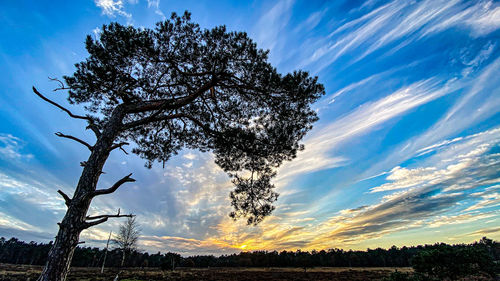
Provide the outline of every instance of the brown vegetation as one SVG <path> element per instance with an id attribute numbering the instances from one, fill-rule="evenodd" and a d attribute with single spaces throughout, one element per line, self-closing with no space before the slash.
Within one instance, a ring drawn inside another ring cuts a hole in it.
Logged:
<path id="1" fill-rule="evenodd" d="M 378 280 L 388 276 L 397 269 L 399 271 L 409 272 L 412 268 L 328 268 L 321 267 L 308 269 L 306 273 L 302 268 L 205 268 L 201 269 L 185 268 L 180 268 L 173 271 L 163 271 L 157 268 L 129 268 L 123 271 L 121 275 L 121 280 L 137 281 L 144 280 L 258 280 L 346 280 Z M 0 281 L 7 281 L 36 280 L 42 270 L 42 266 L 0 264 Z M 101 280 L 112 280 L 118 270 L 113 268 L 106 269 L 102 275 L 99 268 L 90 268 L 72 267 L 67 280 L 100 281 Z"/>

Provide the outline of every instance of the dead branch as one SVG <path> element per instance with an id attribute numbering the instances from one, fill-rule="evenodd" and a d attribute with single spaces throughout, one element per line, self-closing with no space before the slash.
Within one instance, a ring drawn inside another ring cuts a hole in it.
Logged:
<path id="1" fill-rule="evenodd" d="M 69 110 L 60 105 L 53 101 L 49 99 L 44 96 L 33 86 L 32 88 L 34 93 L 45 101 L 57 107 L 65 112 L 71 117 L 77 119 L 90 120 L 93 119 L 87 116 L 83 116 L 74 114 Z"/>
<path id="2" fill-rule="evenodd" d="M 93 147 L 91 145 L 84 141 L 80 139 L 70 135 L 66 135 L 61 133 L 62 132 L 59 132 L 55 133 L 56 136 L 70 139 L 74 140 L 84 145 L 90 150 L 92 151 Z"/>
<path id="3" fill-rule="evenodd" d="M 101 219 L 96 221 L 90 222 L 84 222 L 82 225 L 82 229 L 86 229 L 99 224 L 106 222 L 109 219 L 107 218 L 103 218 Z"/>
<path id="4" fill-rule="evenodd" d="M 64 198 L 66 206 L 68 206 L 69 207 L 71 203 L 71 200 L 68 195 L 63 192 L 64 191 L 58 190 L 57 192 Z"/>
<path id="5" fill-rule="evenodd" d="M 60 88 L 63 88 L 64 86 L 63 82 L 56 78 L 51 78 L 49 75 L 48 79 L 52 81 L 58 82 L 60 84 Z"/>
<path id="6" fill-rule="evenodd" d="M 126 182 L 135 182 L 136 180 L 132 178 L 131 177 L 132 173 L 130 173 L 130 174 L 117 181 L 114 185 L 109 188 L 105 189 L 102 189 L 94 191 L 93 196 L 108 194 L 115 192 L 120 186 Z"/>
<path id="7" fill-rule="evenodd" d="M 56 82 L 61 86 L 58 88 L 56 88 L 52 91 L 67 90 L 72 88 L 66 87 L 65 87 L 63 82 L 60 80 L 56 78 L 54 78 L 48 77 L 48 79 L 52 81 Z"/>
<path id="8" fill-rule="evenodd" d="M 136 215 L 131 214 L 121 215 L 120 213 L 120 209 L 118 209 L 118 211 L 116 215 L 104 215 L 92 216 L 88 216 L 87 215 L 86 220 L 96 220 L 94 221 L 85 221 L 83 224 L 82 228 L 84 229 L 100 224 L 105 222 L 110 218 L 130 217 L 134 217 Z"/>

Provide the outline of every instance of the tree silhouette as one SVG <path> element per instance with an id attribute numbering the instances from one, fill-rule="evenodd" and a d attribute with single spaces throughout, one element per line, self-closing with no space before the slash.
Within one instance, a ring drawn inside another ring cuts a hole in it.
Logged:
<path id="1" fill-rule="evenodd" d="M 228 32 L 224 26 L 203 30 L 190 20 L 190 14 L 186 12 L 183 16 L 172 15 L 170 20 L 158 23 L 155 29 L 140 29 L 115 23 L 103 26 L 99 39 L 86 38 L 86 46 L 89 57 L 76 65 L 75 74 L 64 77 L 67 87 L 62 83 L 58 90 L 68 90 L 68 99 L 71 104 L 84 104 L 88 114 L 84 116 L 74 114 L 69 110 L 47 98 L 33 87 L 36 94 L 74 118 L 85 120 L 96 137 L 96 143 L 92 145 L 76 137 L 57 133 L 61 137 L 77 141 L 91 151 L 87 161 L 82 162 L 83 170 L 73 196 L 69 196 L 59 190 L 69 208 L 59 225 L 59 231 L 39 280 L 65 280 L 81 230 L 106 222 L 108 218 L 124 216 L 119 214 L 88 217 L 87 212 L 93 197 L 113 193 L 124 183 L 135 181 L 129 174 L 107 189 L 96 189 L 103 166 L 111 152 L 132 142 L 136 145 L 131 151 L 146 159 L 148 168 L 156 161 L 163 163 L 183 148 L 214 152 L 216 163 L 233 178 L 236 188 L 231 197 L 235 211 L 230 215 L 235 219 L 242 216 L 248 217 L 248 223 L 258 223 L 275 208 L 271 204 L 278 198 L 270 181 L 275 174 L 274 170 L 284 161 L 293 159 L 303 146 L 298 143 L 318 118 L 310 105 L 325 93 L 323 86 L 305 72 L 298 71 L 281 76 L 267 60 L 268 52 L 258 49 L 253 41 L 244 32 Z"/>

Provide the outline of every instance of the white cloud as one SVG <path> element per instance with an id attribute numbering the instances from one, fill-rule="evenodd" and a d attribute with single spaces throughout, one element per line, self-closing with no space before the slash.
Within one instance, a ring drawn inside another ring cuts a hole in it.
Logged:
<path id="1" fill-rule="evenodd" d="M 373 76 L 368 77 L 360 81 L 350 84 L 347 86 L 330 95 L 328 98 L 330 100 L 329 103 L 330 104 L 334 102 L 337 97 L 343 94 L 361 86 L 374 79 L 377 75 L 373 75 Z"/>
<path id="2" fill-rule="evenodd" d="M 95 3 L 97 7 L 101 8 L 103 14 L 106 15 L 110 17 L 114 17 L 118 15 L 122 16 L 128 19 L 129 24 L 132 17 L 132 15 L 131 14 L 126 12 L 124 9 L 124 4 L 122 0 L 95 0 Z"/>
<path id="3" fill-rule="evenodd" d="M 487 213 L 475 211 L 500 205 L 498 190 L 498 186 L 488 186 L 499 180 L 497 175 L 500 164 L 500 154 L 491 153 L 491 149 L 500 145 L 500 129 L 494 129 L 464 137 L 459 141 L 441 145 L 435 154 L 427 160 L 428 166 L 421 164 L 415 168 L 402 168 L 398 166 L 392 169 L 387 178 L 388 182 L 372 189 L 377 191 L 403 189 L 389 194 L 378 200 L 374 204 L 350 210 L 342 210 L 326 221 L 320 223 L 311 230 L 315 233 L 314 240 L 307 247 L 325 248 L 338 244 L 355 244 L 368 239 L 380 238 L 391 233 L 400 232 L 411 228 L 428 227 L 434 228 L 446 225 L 472 222 L 490 218 L 498 215 L 498 211 L 492 211 Z M 480 198 L 480 202 L 470 205 L 470 201 L 476 198 Z M 465 190 L 480 191 L 469 195 Z"/>
<path id="4" fill-rule="evenodd" d="M 30 204 L 46 210 L 60 211 L 65 210 L 64 200 L 58 196 L 54 188 L 63 188 L 52 182 L 50 189 L 46 184 L 28 177 L 24 176 L 20 178 L 17 176 L 11 176 L 4 173 L 0 172 L 0 191 L 3 193 L 13 195 Z"/>
<path id="5" fill-rule="evenodd" d="M 387 171 L 389 167 L 394 166 L 416 155 L 423 155 L 441 147 L 461 140 L 461 136 L 457 134 L 488 118 L 500 112 L 500 96 L 498 92 L 500 88 L 500 82 L 496 77 L 500 68 L 500 58 L 498 58 L 485 67 L 484 66 L 474 79 L 460 79 L 453 82 L 456 89 L 463 89 L 457 102 L 451 106 L 438 121 L 422 134 L 416 136 L 397 147 L 382 161 L 372 167 L 362 176 L 377 174 L 381 171 Z"/>
<path id="6" fill-rule="evenodd" d="M 2 226 L 19 230 L 28 231 L 35 231 L 39 232 L 41 230 L 40 229 L 32 225 L 15 218 L 4 213 L 0 212 L 0 226 Z"/>
<path id="7" fill-rule="evenodd" d="M 477 36 L 482 36 L 488 34 L 497 29 L 500 28 L 500 8 L 498 5 L 493 9 L 490 8 L 494 5 L 492 1 L 487 1 L 489 2 L 484 3 L 483 8 L 477 15 L 466 20 L 467 24 L 471 25 L 474 31 Z"/>
<path id="8" fill-rule="evenodd" d="M 402 88 L 376 101 L 366 103 L 360 106 L 355 110 L 343 117 L 333 122 L 324 128 L 312 134 L 305 142 L 306 149 L 298 154 L 298 158 L 286 163 L 279 169 L 278 180 L 283 180 L 287 177 L 296 176 L 300 174 L 341 166 L 347 162 L 347 158 L 339 156 L 330 156 L 332 150 L 347 140 L 367 133 L 375 129 L 379 125 L 414 108 L 422 105 L 452 92 L 458 87 L 457 83 L 447 83 L 443 86 L 432 80 L 423 80 Z"/>
<path id="9" fill-rule="evenodd" d="M 190 160 L 194 160 L 197 159 L 197 155 L 191 152 L 189 152 L 185 154 L 184 153 L 183 157 Z"/>
<path id="10" fill-rule="evenodd" d="M 422 33 L 423 36 L 457 26 L 463 26 L 471 28 L 472 34 L 474 36 L 484 36 L 499 28 L 500 28 L 500 6 L 492 1 L 479 1 L 465 9 L 461 10 L 454 9 L 454 13 L 450 14 L 439 23 Z"/>
<path id="11" fill-rule="evenodd" d="M 29 159 L 33 158 L 33 155 L 28 153 L 22 153 L 21 151 L 24 146 L 24 141 L 10 134 L 0 134 L 0 157 L 12 160 L 16 160 Z"/>
<path id="12" fill-rule="evenodd" d="M 438 216 L 433 219 L 429 222 L 427 224 L 429 228 L 435 228 L 447 225 L 457 224 L 468 223 L 479 220 L 489 218 L 494 216 L 496 214 L 489 212 L 491 213 L 467 213 L 455 215 L 447 216 Z"/>
<path id="13" fill-rule="evenodd" d="M 147 0 L 148 5 L 149 9 L 150 7 L 159 8 L 160 0 Z"/>
<path id="14" fill-rule="evenodd" d="M 475 204 L 467 208 L 465 211 L 477 210 L 486 208 L 490 207 L 499 206 L 500 204 L 500 193 L 492 193 L 494 194 L 489 194 L 483 195 L 481 196 L 482 200 L 481 200 Z"/>
<path id="15" fill-rule="evenodd" d="M 336 29 L 328 36 L 315 42 L 315 51 L 302 61 L 299 66 L 304 67 L 314 63 L 316 73 L 348 54 L 353 58 L 351 63 L 359 60 L 391 44 L 397 44 L 390 52 L 394 52 L 410 43 L 428 36 L 457 26 L 470 30 L 472 36 L 484 36 L 500 28 L 500 7 L 491 1 L 478 1 L 472 5 L 456 0 L 428 0 L 426 1 L 392 1 L 358 18 L 350 20 Z"/>
<path id="16" fill-rule="evenodd" d="M 148 8 L 154 8 L 156 14 L 159 15 L 164 21 L 166 18 L 166 17 L 160 8 L 159 9 L 160 4 L 160 0 L 147 0 L 148 6 Z"/>
<path id="17" fill-rule="evenodd" d="M 444 191 L 461 190 L 476 187 L 484 183 L 480 180 L 473 177 L 468 178 L 471 174 L 470 169 L 478 169 L 482 165 L 486 165 L 484 169 L 491 169 L 495 164 L 495 154 L 490 155 L 493 161 L 486 164 L 481 164 L 485 156 L 491 148 L 498 144 L 498 140 L 500 137 L 500 128 L 497 128 L 457 139 L 442 142 L 437 145 L 430 146 L 430 149 L 441 149 L 439 153 L 428 160 L 433 166 L 413 168 L 414 169 L 402 168 L 398 166 L 392 169 L 386 178 L 389 182 L 378 186 L 371 189 L 371 192 L 378 192 L 409 188 L 416 186 L 423 187 L 440 183 L 445 183 Z M 448 181 L 458 178 L 464 178 L 457 184 Z"/>
<path id="18" fill-rule="evenodd" d="M 92 31 L 95 37 L 98 38 L 100 35 L 102 31 L 99 27 L 97 27 L 92 30 Z"/>
<path id="19" fill-rule="evenodd" d="M 436 177 L 442 173 L 442 171 L 438 171 L 433 167 L 411 169 L 403 168 L 397 166 L 391 170 L 390 174 L 385 178 L 388 180 L 393 182 L 381 185 L 371 189 L 371 192 L 378 192 L 392 190 L 407 188 L 415 186 L 436 179 Z"/>
<path id="20" fill-rule="evenodd" d="M 280 0 L 270 9 L 260 17 L 253 30 L 255 40 L 259 44 L 259 48 L 272 50 L 271 56 L 279 56 L 279 50 L 281 47 L 280 42 L 284 41 L 282 37 L 286 33 L 282 31 L 288 24 L 292 11 L 291 12 L 295 0 Z"/>

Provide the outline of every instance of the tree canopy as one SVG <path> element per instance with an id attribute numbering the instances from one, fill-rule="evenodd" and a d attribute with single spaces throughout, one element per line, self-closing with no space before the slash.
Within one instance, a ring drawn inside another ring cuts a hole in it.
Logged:
<path id="1" fill-rule="evenodd" d="M 184 147 L 214 152 L 216 163 L 233 178 L 236 188 L 231 194 L 232 205 L 236 208 L 231 217 L 247 216 L 249 224 L 258 223 L 275 208 L 270 204 L 278 198 L 270 181 L 275 174 L 275 170 L 283 161 L 293 159 L 303 147 L 299 142 L 317 119 L 315 111 L 309 106 L 324 94 L 324 87 L 306 72 L 296 71 L 282 76 L 268 61 L 268 52 L 257 48 L 256 44 L 243 32 L 229 32 L 224 25 L 204 30 L 190 20 L 190 13 L 179 16 L 173 13 L 169 20 L 158 23 L 154 29 L 125 26 L 115 23 L 104 25 L 98 38 L 86 37 L 86 48 L 91 56 L 77 64 L 74 75 L 64 77 L 69 89 L 69 103 L 84 104 L 89 113 L 89 127 L 99 133 L 117 110 L 123 111 L 123 119 L 117 130 L 116 141 L 135 143 L 132 151 L 147 161 L 146 166 L 150 167 L 156 161 L 164 163 Z"/>

